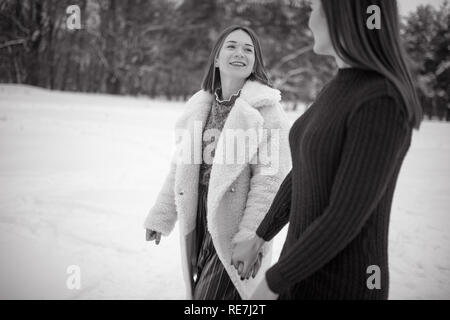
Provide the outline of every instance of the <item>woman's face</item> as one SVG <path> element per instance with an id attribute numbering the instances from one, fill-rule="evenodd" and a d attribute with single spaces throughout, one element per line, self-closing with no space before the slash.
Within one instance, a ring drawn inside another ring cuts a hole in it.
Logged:
<path id="1" fill-rule="evenodd" d="M 313 34 L 314 38 L 314 47 L 313 49 L 316 54 L 325 55 L 334 55 L 334 51 L 329 33 L 327 21 L 325 15 L 323 11 L 321 0 L 311 0 L 311 5 L 312 11 L 310 15 L 309 22 L 309 27 Z"/>
<path id="2" fill-rule="evenodd" d="M 255 54 L 254 45 L 249 35 L 242 30 L 235 30 L 228 35 L 225 39 L 216 61 L 216 66 L 219 66 L 221 77 L 229 77 L 238 80 L 246 80 L 250 75 L 252 73 L 255 61 Z"/>

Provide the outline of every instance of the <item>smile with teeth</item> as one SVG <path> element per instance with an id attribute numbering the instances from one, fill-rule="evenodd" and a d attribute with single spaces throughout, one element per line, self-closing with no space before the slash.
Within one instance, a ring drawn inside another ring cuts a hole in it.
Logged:
<path id="1" fill-rule="evenodd" d="M 239 61 L 234 61 L 229 63 L 231 64 L 231 65 L 239 67 L 244 67 L 247 65 L 243 62 Z"/>

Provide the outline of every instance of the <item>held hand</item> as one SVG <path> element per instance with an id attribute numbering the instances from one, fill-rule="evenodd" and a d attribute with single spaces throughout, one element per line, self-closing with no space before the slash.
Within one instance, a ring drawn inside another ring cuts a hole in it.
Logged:
<path id="1" fill-rule="evenodd" d="M 262 255 L 260 251 L 263 244 L 264 240 L 255 235 L 252 239 L 246 240 L 235 244 L 232 254 L 231 264 L 237 269 L 238 273 L 241 277 L 241 280 L 248 279 L 251 275 L 255 276 L 258 271 L 261 264 L 261 259 L 258 259 L 258 257 L 262 258 Z"/>
<path id="2" fill-rule="evenodd" d="M 244 262 L 238 262 L 238 265 L 237 269 L 238 273 L 241 277 L 241 280 L 248 280 L 252 275 L 252 278 L 255 278 L 261 266 L 263 256 L 261 252 L 259 252 L 256 260 L 253 265 L 249 264 L 250 268 L 249 266 L 247 273 L 245 273 L 244 264 Z"/>
<path id="3" fill-rule="evenodd" d="M 161 237 L 161 232 L 155 231 L 156 230 L 146 229 L 146 241 L 150 241 L 155 240 L 156 245 L 158 245 L 160 243 Z"/>
<path id="4" fill-rule="evenodd" d="M 250 269 L 248 274 L 244 277 L 247 279 L 249 279 L 251 275 L 253 279 L 254 278 L 255 278 L 261 266 L 262 262 L 262 260 L 263 256 L 261 252 L 259 252 L 257 259 L 255 263 L 251 269 Z"/>

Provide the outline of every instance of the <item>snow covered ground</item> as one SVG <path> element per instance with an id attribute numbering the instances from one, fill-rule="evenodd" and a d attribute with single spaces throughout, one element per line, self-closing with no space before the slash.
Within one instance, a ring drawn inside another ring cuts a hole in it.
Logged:
<path id="1" fill-rule="evenodd" d="M 149 100 L 144 98 L 135 98 L 55 92 L 26 86 L 0 85 L 0 299 L 184 299 L 184 287 L 180 268 L 178 228 L 158 246 L 144 241 L 143 220 L 152 204 L 166 174 L 172 149 L 172 128 L 183 107 L 181 103 Z M 401 172 L 393 205 L 390 234 L 391 299 L 450 299 L 450 139 L 450 124 L 426 121 L 420 131 L 415 133 L 412 145 Z M 79 266 L 81 271 L 81 290 L 69 290 L 66 284 L 68 277 L 67 268 L 73 265 Z M 285 230 L 275 239 L 275 259 L 283 243 Z M 290 113 L 292 121 L 299 115 Z"/>

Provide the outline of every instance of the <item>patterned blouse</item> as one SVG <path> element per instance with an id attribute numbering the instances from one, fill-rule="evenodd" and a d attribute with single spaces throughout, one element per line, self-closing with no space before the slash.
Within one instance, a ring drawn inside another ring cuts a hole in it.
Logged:
<path id="1" fill-rule="evenodd" d="M 227 118 L 237 98 L 240 97 L 241 89 L 228 100 L 221 100 L 221 90 L 220 88 L 215 91 L 215 100 L 214 100 L 209 113 L 206 124 L 203 131 L 202 148 L 202 163 L 200 166 L 200 184 L 208 187 L 212 166 L 212 162 L 214 158 L 216 149 L 220 134 L 225 124 Z"/>

